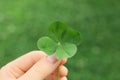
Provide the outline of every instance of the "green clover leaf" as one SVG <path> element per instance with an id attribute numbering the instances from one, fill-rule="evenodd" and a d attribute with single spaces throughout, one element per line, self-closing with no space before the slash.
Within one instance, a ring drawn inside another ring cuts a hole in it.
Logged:
<path id="1" fill-rule="evenodd" d="M 56 50 L 57 46 L 57 43 L 56 43 L 50 38 L 46 36 L 47 37 L 43 37 L 39 39 L 37 45 L 39 49 L 45 52 L 49 55 L 53 54 Z"/>
<path id="2" fill-rule="evenodd" d="M 49 29 L 49 36 L 53 39 L 60 42 L 66 42 L 75 43 L 73 44 L 79 45 L 81 40 L 80 33 L 80 32 L 73 29 L 69 27 L 65 24 L 61 22 L 58 21 L 53 23 L 49 26 L 48 31 Z"/>
<path id="3" fill-rule="evenodd" d="M 48 28 L 49 32 L 49 37 L 46 36 L 39 39 L 37 43 L 38 48 L 43 51 L 47 53 L 48 55 L 55 54 L 57 58 L 58 59 L 69 58 L 73 56 L 74 56 L 77 51 L 77 45 L 81 44 L 80 43 L 81 38 L 80 37 L 80 33 L 77 31 L 69 27 L 63 23 L 58 21 L 56 22 L 55 22 L 49 26 L 51 27 Z"/>
<path id="4" fill-rule="evenodd" d="M 65 43 L 61 45 L 58 45 L 58 48 L 56 50 L 56 55 L 57 59 L 70 58 L 71 57 L 76 53 L 77 49 L 76 45 L 71 43 Z"/>

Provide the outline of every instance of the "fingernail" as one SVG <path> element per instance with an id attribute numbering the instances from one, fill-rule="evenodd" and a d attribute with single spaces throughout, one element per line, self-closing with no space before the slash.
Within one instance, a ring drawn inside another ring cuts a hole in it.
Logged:
<path id="1" fill-rule="evenodd" d="M 56 55 L 50 55 L 52 56 L 48 56 L 47 59 L 49 62 L 53 64 L 57 62 L 57 60 L 55 56 Z"/>

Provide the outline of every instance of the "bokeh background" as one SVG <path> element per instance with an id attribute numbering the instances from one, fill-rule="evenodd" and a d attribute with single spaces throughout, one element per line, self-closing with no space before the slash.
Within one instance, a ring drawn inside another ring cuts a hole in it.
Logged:
<path id="1" fill-rule="evenodd" d="M 73 58 L 69 59 L 66 65 L 68 67 L 69 71 L 68 80 L 120 80 L 120 0 L 0 0 L 0 67 L 4 65 L 10 61 L 26 53 L 27 52 L 38 49 L 36 45 L 36 43 L 39 37 L 46 35 L 48 25 L 55 21 L 60 21 L 64 22 L 68 25 L 75 29 L 79 30 L 81 33 L 82 38 L 82 42 L 79 48 L 78 52 Z"/>

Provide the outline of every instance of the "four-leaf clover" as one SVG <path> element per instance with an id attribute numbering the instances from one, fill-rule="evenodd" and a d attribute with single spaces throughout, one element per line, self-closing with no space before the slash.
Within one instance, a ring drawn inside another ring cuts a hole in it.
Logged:
<path id="1" fill-rule="evenodd" d="M 69 27 L 63 23 L 59 21 L 53 23 L 49 26 L 48 31 L 49 32 L 48 36 L 42 37 L 38 40 L 37 45 L 39 49 L 45 52 L 49 55 L 54 54 L 56 55 L 57 59 L 69 58 L 73 56 L 77 51 L 77 45 L 81 44 L 80 43 L 81 38 L 80 37 L 80 32 L 73 29 Z"/>

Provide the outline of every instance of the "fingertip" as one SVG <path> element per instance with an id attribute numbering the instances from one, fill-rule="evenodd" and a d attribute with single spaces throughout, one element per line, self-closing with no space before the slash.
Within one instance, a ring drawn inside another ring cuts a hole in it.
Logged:
<path id="1" fill-rule="evenodd" d="M 60 69 L 61 77 L 66 76 L 67 76 L 68 72 L 68 69 L 64 66 L 60 66 Z"/>
<path id="2" fill-rule="evenodd" d="M 65 64 L 67 61 L 66 57 L 65 59 L 63 59 L 61 60 L 61 64 Z"/>
<path id="3" fill-rule="evenodd" d="M 59 80 L 67 80 L 67 77 L 63 77 Z"/>
<path id="4" fill-rule="evenodd" d="M 28 52 L 25 56 L 26 56 L 35 62 L 39 61 L 40 59 L 46 56 L 48 56 L 45 52 L 37 50 L 32 51 Z"/>

